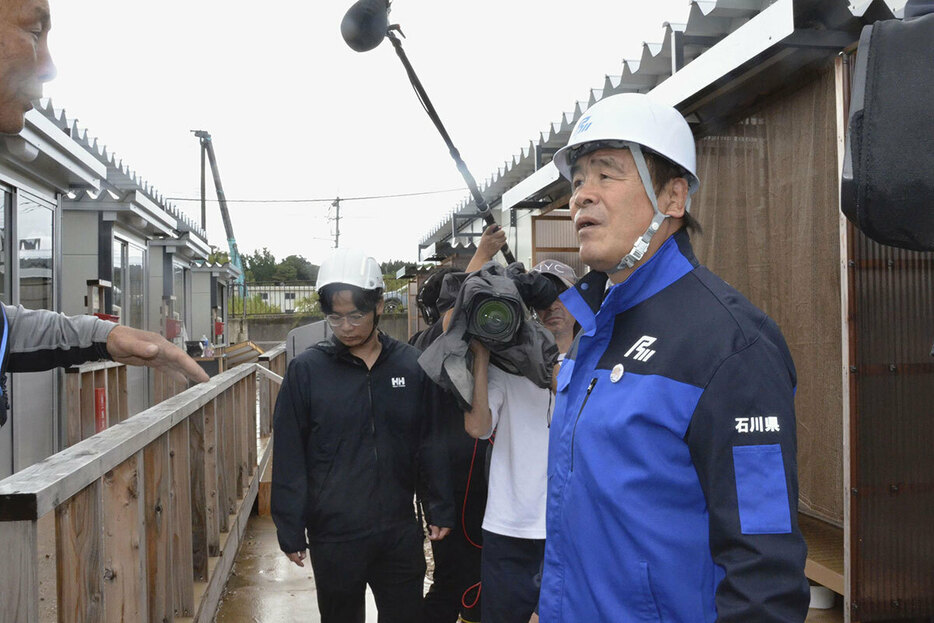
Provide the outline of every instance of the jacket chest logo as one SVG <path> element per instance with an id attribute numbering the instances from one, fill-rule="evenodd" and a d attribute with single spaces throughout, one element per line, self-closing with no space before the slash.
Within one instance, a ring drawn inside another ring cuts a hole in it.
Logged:
<path id="1" fill-rule="evenodd" d="M 405 377 L 392 377 L 391 381 L 393 388 L 405 388 Z"/>
<path id="2" fill-rule="evenodd" d="M 638 361 L 646 362 L 657 352 L 648 348 L 650 346 L 658 339 L 649 335 L 644 335 L 636 341 L 625 354 L 624 357 L 630 357 Z"/>

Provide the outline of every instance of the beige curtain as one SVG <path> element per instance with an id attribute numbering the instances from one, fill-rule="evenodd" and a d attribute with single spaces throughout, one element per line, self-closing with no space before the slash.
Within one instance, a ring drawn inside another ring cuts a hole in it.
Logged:
<path id="1" fill-rule="evenodd" d="M 705 231 L 693 240 L 698 259 L 769 314 L 780 325 L 793 355 L 798 379 L 796 403 L 801 510 L 840 525 L 843 520 L 842 491 L 842 373 L 838 203 L 834 76 L 832 68 L 795 91 L 776 98 L 748 117 L 698 141 L 698 174 L 702 184 L 691 209 Z"/>

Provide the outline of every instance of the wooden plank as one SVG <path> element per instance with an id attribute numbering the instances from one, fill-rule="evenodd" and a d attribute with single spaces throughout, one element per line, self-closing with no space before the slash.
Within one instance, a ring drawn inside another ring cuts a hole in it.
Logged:
<path id="1" fill-rule="evenodd" d="M 108 380 L 108 374 L 107 369 L 102 369 L 94 372 L 94 382 L 95 390 L 100 388 L 104 389 L 105 395 L 105 407 L 103 419 L 103 425 L 102 430 L 110 426 L 111 420 L 110 422 L 109 400 L 107 399 L 109 394 L 107 382 Z M 96 395 L 95 393 L 95 433 L 98 432 L 96 425 L 97 412 Z"/>
<path id="2" fill-rule="evenodd" d="M 120 390 L 118 398 L 119 404 L 120 421 L 123 421 L 130 417 L 128 402 L 128 370 L 126 365 L 121 365 L 118 369 L 118 374 Z"/>
<path id="3" fill-rule="evenodd" d="M 216 444 L 217 504 L 217 524 L 221 533 L 229 531 L 228 519 L 229 497 L 228 490 L 230 486 L 229 453 L 229 442 L 228 438 L 229 418 L 226 409 L 226 391 L 217 396 L 215 404 Z"/>
<path id="4" fill-rule="evenodd" d="M 258 375 L 259 393 L 260 425 L 260 436 L 267 436 L 271 431 L 272 409 L 270 393 L 270 382 L 267 377 Z"/>
<path id="5" fill-rule="evenodd" d="M 102 571 L 102 532 L 101 487 L 100 481 L 96 481 L 56 508 L 57 601 L 59 622 L 99 622 L 103 615 Z"/>
<path id="6" fill-rule="evenodd" d="M 5 557 L 4 571 L 0 572 L 0 621 L 21 623 L 39 623 L 39 587 L 37 526 L 35 521 L 0 522 L 0 549 Z"/>
<path id="7" fill-rule="evenodd" d="M 102 587 L 104 610 L 102 620 L 106 622 L 143 621 L 146 615 L 145 596 L 143 577 L 143 559 L 140 549 L 144 530 L 139 495 L 139 455 L 134 455 L 106 474 L 102 481 L 103 541 L 103 563 Z"/>
<path id="8" fill-rule="evenodd" d="M 164 399 L 164 394 L 163 383 L 164 375 L 159 369 L 152 369 L 153 379 L 153 400 L 154 404 L 160 404 Z"/>
<path id="9" fill-rule="evenodd" d="M 249 364 L 229 371 L 193 388 L 184 394 L 149 409 L 128 420 L 121 426 L 108 429 L 90 439 L 86 439 L 44 460 L 18 472 L 0 482 L 0 521 L 36 519 L 53 510 L 60 500 L 67 499 L 115 467 L 210 401 L 221 391 L 251 373 L 253 365 Z"/>
<path id="10" fill-rule="evenodd" d="M 81 416 L 80 436 L 81 440 L 87 439 L 95 434 L 95 379 L 93 373 L 81 375 L 81 391 L 80 408 Z"/>
<path id="11" fill-rule="evenodd" d="M 238 499 L 242 499 L 244 490 L 248 486 L 250 475 L 252 470 L 249 464 L 249 434 L 246 407 L 246 378 L 234 385 L 234 397 L 237 438 L 238 487 L 237 494 Z"/>
<path id="12" fill-rule="evenodd" d="M 119 402 L 120 394 L 119 367 L 108 368 L 105 372 L 107 383 L 108 423 L 112 425 L 122 421 Z"/>
<path id="13" fill-rule="evenodd" d="M 245 406 L 246 412 L 246 420 L 248 431 L 246 436 L 248 451 L 248 460 L 249 472 L 251 476 L 254 472 L 257 461 L 257 440 L 258 436 L 257 421 L 257 405 L 256 374 L 248 376 L 245 380 L 246 402 Z"/>
<path id="14" fill-rule="evenodd" d="M 144 449 L 144 494 L 145 498 L 144 511 L 146 550 L 146 569 L 148 604 L 148 621 L 172 620 L 173 616 L 173 594 L 171 580 L 171 530 L 169 489 L 170 477 L 168 435 L 162 435 Z"/>
<path id="15" fill-rule="evenodd" d="M 261 516 L 271 516 L 271 488 L 272 466 L 272 454 L 274 451 L 272 441 L 270 438 L 268 451 L 269 453 L 268 464 L 264 470 L 260 472 L 258 495 L 258 514 Z M 261 439 L 259 443 L 264 443 Z"/>
<path id="16" fill-rule="evenodd" d="M 207 580 L 207 564 L 208 560 L 205 468 L 204 408 L 189 417 L 191 492 L 190 502 L 191 508 L 192 564 L 193 580 L 203 582 Z"/>
<path id="17" fill-rule="evenodd" d="M 66 380 L 66 448 L 81 441 L 81 374 L 69 371 L 65 376 Z"/>
<path id="18" fill-rule="evenodd" d="M 258 491 L 259 477 L 254 477 L 246 491 L 243 499 L 236 512 L 235 520 L 225 543 L 221 557 L 216 560 L 216 565 L 212 571 L 208 585 L 199 604 L 195 619 L 197 623 L 212 623 L 217 613 L 217 608 L 225 586 L 229 577 L 250 516 L 251 510 Z M 257 474 L 262 473 L 268 464 L 271 453 L 271 439 L 262 440 L 258 452 L 259 462 Z"/>
<path id="19" fill-rule="evenodd" d="M 172 543 L 171 579 L 173 594 L 174 617 L 189 617 L 194 615 L 193 578 L 192 510 L 191 497 L 189 419 L 177 424 L 169 433 L 171 480 L 170 497 L 172 510 L 170 514 Z"/>
<path id="20" fill-rule="evenodd" d="M 204 406 L 204 469 L 206 540 L 208 556 L 218 556 L 220 552 L 220 525 L 218 515 L 218 459 L 216 421 L 216 402 L 212 401 Z"/>
<path id="21" fill-rule="evenodd" d="M 809 579 L 830 589 L 840 595 L 844 595 L 844 551 L 843 530 L 825 522 L 799 513 L 799 525 L 808 547 L 808 553 L 805 568 L 805 574 Z"/>

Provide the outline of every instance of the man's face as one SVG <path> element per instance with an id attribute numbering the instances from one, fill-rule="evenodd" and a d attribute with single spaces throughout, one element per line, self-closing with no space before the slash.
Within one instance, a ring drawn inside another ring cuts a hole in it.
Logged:
<path id="1" fill-rule="evenodd" d="M 635 241 L 645 232 L 655 212 L 644 188 L 633 158 L 628 149 L 602 149 L 580 157 L 572 168 L 570 210 L 577 231 L 580 244 L 580 256 L 583 262 L 597 271 L 612 272 L 618 263 L 632 248 Z"/>
<path id="2" fill-rule="evenodd" d="M 557 336 L 573 332 L 575 320 L 565 306 L 560 300 L 556 299 L 547 309 L 541 309 L 535 310 L 542 325 L 550 331 L 553 335 Z"/>
<path id="3" fill-rule="evenodd" d="M 369 338 L 374 329 L 375 315 L 382 314 L 383 304 L 382 300 L 378 303 L 375 312 L 362 312 L 355 307 L 351 290 L 341 290 L 332 295 L 332 314 L 344 318 L 338 326 L 332 326 L 334 333 L 343 344 L 349 348 L 361 345 Z M 353 321 L 359 321 L 359 326 L 353 326 Z"/>
<path id="4" fill-rule="evenodd" d="M 55 73 L 48 46 L 48 34 L 50 27 L 50 18 L 48 0 L 0 0 L 0 133 L 17 134 L 23 129 L 25 113 L 32 108 L 31 101 L 42 97 L 42 84 L 53 78 Z"/>

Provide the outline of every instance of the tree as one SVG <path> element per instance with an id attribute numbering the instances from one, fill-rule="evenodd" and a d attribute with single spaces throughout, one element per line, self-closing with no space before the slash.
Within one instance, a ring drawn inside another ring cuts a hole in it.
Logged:
<path id="1" fill-rule="evenodd" d="M 275 258 L 265 246 L 262 251 L 256 250 L 250 255 L 243 255 L 244 267 L 246 274 L 246 280 L 254 282 L 273 281 L 277 264 Z"/>
<path id="2" fill-rule="evenodd" d="M 399 269 L 408 264 L 411 264 L 411 262 L 407 262 L 403 260 L 392 260 L 381 263 L 381 272 L 385 275 L 390 275 L 394 277 Z"/>
<path id="3" fill-rule="evenodd" d="M 207 259 L 207 264 L 217 264 L 221 265 L 225 264 L 229 262 L 229 256 L 227 252 L 221 251 L 214 247 L 212 247 L 212 251 L 209 255 Z"/>
<path id="4" fill-rule="evenodd" d="M 290 267 L 294 268 L 294 275 L 289 279 L 281 279 L 284 281 L 288 280 L 307 281 L 316 281 L 318 268 L 302 256 L 298 255 L 289 255 L 279 263 L 277 270 L 285 269 L 285 267 Z M 291 274 L 290 270 L 287 274 Z"/>
<path id="5" fill-rule="evenodd" d="M 280 307 L 269 303 L 262 299 L 261 294 L 255 294 L 246 298 L 246 309 L 247 315 L 260 314 L 279 314 L 283 312 Z M 239 296 L 235 295 L 230 300 L 230 308 L 229 313 L 233 316 L 240 316 L 243 312 L 243 307 L 242 300 Z"/>

